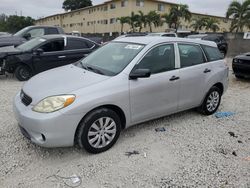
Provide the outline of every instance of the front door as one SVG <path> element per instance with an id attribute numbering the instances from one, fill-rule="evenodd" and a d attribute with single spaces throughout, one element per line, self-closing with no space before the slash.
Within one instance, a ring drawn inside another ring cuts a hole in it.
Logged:
<path id="1" fill-rule="evenodd" d="M 130 97 L 131 115 L 132 123 L 137 123 L 154 118 L 166 115 L 174 112 L 177 110 L 178 102 L 180 81 L 179 78 L 180 77 L 178 68 L 176 71 L 175 54 L 175 49 L 174 44 L 162 44 L 162 45 L 155 47 L 148 52 L 139 63 L 135 66 L 134 70 L 137 69 L 149 69 L 151 72 L 151 76 L 148 78 L 140 78 L 136 80 L 130 80 L 129 83 L 130 93 Z"/>

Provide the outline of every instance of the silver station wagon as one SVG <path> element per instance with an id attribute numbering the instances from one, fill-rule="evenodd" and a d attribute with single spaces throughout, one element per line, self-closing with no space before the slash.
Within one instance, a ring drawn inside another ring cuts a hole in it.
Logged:
<path id="1" fill-rule="evenodd" d="M 122 130 L 136 124 L 192 108 L 198 108 L 204 115 L 210 115 L 217 111 L 220 104 L 222 95 L 228 87 L 228 68 L 215 43 L 207 41 L 177 38 L 149 37 L 125 37 L 113 41 L 95 51 L 79 62 L 38 74 L 25 83 L 22 89 L 16 96 L 14 102 L 14 111 L 22 134 L 36 144 L 46 147 L 63 147 L 77 145 L 92 153 L 99 153 L 107 150 L 115 144 Z"/>

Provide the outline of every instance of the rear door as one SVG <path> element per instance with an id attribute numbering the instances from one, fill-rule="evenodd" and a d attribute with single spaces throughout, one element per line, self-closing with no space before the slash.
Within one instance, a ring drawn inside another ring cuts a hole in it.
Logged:
<path id="1" fill-rule="evenodd" d="M 69 37 L 67 37 L 67 42 L 64 50 L 64 54 L 65 64 L 70 64 L 75 62 L 83 58 L 89 54 L 97 47 L 96 44 L 83 38 Z"/>
<path id="2" fill-rule="evenodd" d="M 178 43 L 179 54 L 180 60 L 180 93 L 179 106 L 179 110 L 183 110 L 199 106 L 204 97 L 207 90 L 207 81 L 212 72 L 211 65 L 208 63 L 204 53 L 200 45 L 196 44 L 188 43 Z"/>
<path id="3" fill-rule="evenodd" d="M 144 121 L 150 119 L 166 115 L 174 112 L 177 110 L 178 102 L 180 81 L 179 78 L 180 77 L 178 68 L 176 69 L 175 49 L 174 44 L 162 44 L 158 46 L 151 49 L 141 60 L 134 68 L 133 70 L 138 69 L 149 69 L 151 72 L 151 76 L 148 78 L 141 78 L 134 80 L 129 80 L 130 95 L 131 115 L 132 119 L 132 123 L 136 123 Z"/>

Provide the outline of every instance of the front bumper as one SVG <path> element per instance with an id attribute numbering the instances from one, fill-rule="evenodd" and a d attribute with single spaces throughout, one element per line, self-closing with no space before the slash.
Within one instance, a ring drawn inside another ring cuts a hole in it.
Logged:
<path id="1" fill-rule="evenodd" d="M 13 107 L 14 113 L 20 127 L 22 134 L 32 142 L 38 145 L 45 147 L 65 147 L 74 145 L 74 140 L 75 132 L 80 121 L 83 116 L 81 115 L 65 115 L 59 111 L 47 114 L 43 113 L 39 113 L 32 111 L 31 105 L 25 106 L 21 101 L 19 94 L 17 94 L 14 100 L 14 105 Z"/>
<path id="2" fill-rule="evenodd" d="M 250 77 L 250 62 L 249 64 L 243 63 L 245 64 L 241 63 L 234 63 L 233 61 L 232 67 L 234 74 L 241 76 Z"/>

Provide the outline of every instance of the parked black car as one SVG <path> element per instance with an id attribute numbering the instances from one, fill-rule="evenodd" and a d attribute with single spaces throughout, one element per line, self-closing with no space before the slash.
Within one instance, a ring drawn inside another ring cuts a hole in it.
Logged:
<path id="1" fill-rule="evenodd" d="M 0 73 L 4 74 L 6 71 L 10 73 L 14 73 L 18 80 L 23 81 L 28 80 L 32 76 L 46 70 L 65 65 L 73 63 L 81 59 L 99 47 L 100 45 L 88 39 L 80 37 L 61 35 L 45 35 L 47 36 L 38 37 L 31 40 L 15 48 L 13 46 L 5 47 L 0 48 Z"/>
<path id="2" fill-rule="evenodd" d="M 237 78 L 250 78 L 250 53 L 246 53 L 246 54 L 239 55 L 233 58 L 232 66 L 233 70 L 234 73 Z"/>
<path id="3" fill-rule="evenodd" d="M 13 35 L 6 35 L 0 36 L 0 47 L 11 46 L 15 46 L 15 47 L 33 38 L 45 35 L 56 34 L 64 34 L 64 32 L 62 28 L 54 26 L 29 26 L 19 31 Z"/>
<path id="4" fill-rule="evenodd" d="M 223 36 L 224 35 L 212 34 L 198 34 L 196 35 L 190 35 L 186 38 L 198 39 L 212 41 L 216 43 L 218 47 L 218 48 L 220 51 L 224 56 L 225 57 L 227 53 L 228 49 L 228 44 Z"/>

